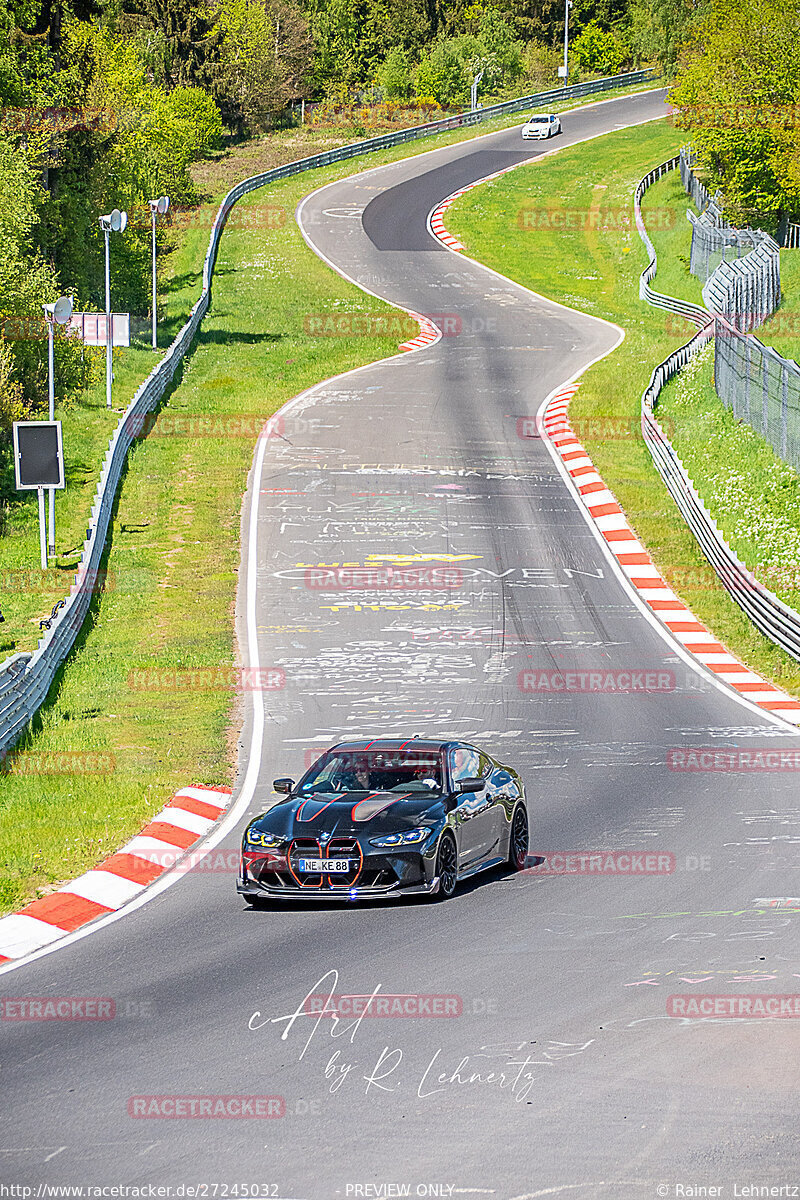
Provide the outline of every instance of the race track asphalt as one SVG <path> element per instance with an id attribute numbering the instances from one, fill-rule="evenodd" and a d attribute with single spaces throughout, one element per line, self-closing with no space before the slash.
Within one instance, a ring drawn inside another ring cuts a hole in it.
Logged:
<path id="1" fill-rule="evenodd" d="M 665 112 L 662 91 L 576 109 L 553 144 L 523 143 L 514 129 L 364 172 L 312 193 L 298 215 L 306 238 L 331 264 L 370 291 L 415 312 L 449 316 L 448 334 L 432 345 L 320 385 L 287 408 L 280 435 L 260 444 L 246 501 L 238 620 L 243 662 L 285 671 L 284 689 L 250 695 L 241 744 L 238 809 L 218 850 L 235 852 L 246 815 L 273 803 L 272 778 L 300 774 L 316 752 L 348 734 L 458 735 L 470 738 L 519 768 L 526 781 L 535 854 L 620 850 L 671 856 L 675 869 L 658 875 L 479 875 L 445 904 L 299 905 L 250 912 L 236 895 L 231 870 L 196 870 L 129 915 L 3 976 L 4 997 L 112 997 L 117 1015 L 109 1021 L 2 1021 L 0 1181 L 22 1185 L 162 1185 L 174 1196 L 264 1196 L 315 1200 L 396 1194 L 511 1198 L 558 1195 L 619 1200 L 697 1194 L 679 1188 L 797 1183 L 797 1020 L 681 1020 L 667 1015 L 671 994 L 794 994 L 799 972 L 792 913 L 764 902 L 797 895 L 798 802 L 792 774 L 683 773 L 668 769 L 669 750 L 696 746 L 797 748 L 797 733 L 719 688 L 654 627 L 614 569 L 541 439 L 518 436 L 518 419 L 534 417 L 548 394 L 618 342 L 618 329 L 541 299 L 442 248 L 427 231 L 428 212 L 452 191 L 507 165 Z M 309 992 L 368 993 L 449 997 L 458 1016 L 368 1018 L 358 1023 L 286 1019 Z M 389 592 L 309 587 L 317 564 L 425 563 L 427 557 L 457 567 L 449 589 Z M 128 1115 L 132 1096 L 263 1095 L 284 1097 L 286 1115 L 272 1120 L 153 1119 Z M 589 694 L 520 690 L 519 674 L 566 671 L 657 670 L 672 681 L 660 694 Z"/>

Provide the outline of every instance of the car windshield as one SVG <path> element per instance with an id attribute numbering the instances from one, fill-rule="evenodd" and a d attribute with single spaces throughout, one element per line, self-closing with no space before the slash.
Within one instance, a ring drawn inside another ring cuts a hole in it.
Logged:
<path id="1" fill-rule="evenodd" d="M 298 789 L 301 795 L 322 792 L 381 791 L 426 792 L 438 792 L 442 790 L 442 761 L 439 751 L 369 749 L 361 751 L 332 751 L 313 767 Z"/>
<path id="2" fill-rule="evenodd" d="M 551 117 L 545 116 L 536 116 L 529 119 L 529 124 L 549 123 Z"/>

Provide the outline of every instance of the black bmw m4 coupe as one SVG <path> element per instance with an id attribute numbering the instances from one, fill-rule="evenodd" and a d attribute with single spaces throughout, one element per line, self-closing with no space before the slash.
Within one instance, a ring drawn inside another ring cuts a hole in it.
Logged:
<path id="1" fill-rule="evenodd" d="M 325 751 L 298 783 L 289 778 L 275 779 L 273 787 L 283 798 L 247 826 L 243 838 L 238 890 L 252 906 L 270 898 L 344 899 L 350 901 L 424 893 L 441 900 L 452 896 L 459 881 L 485 869 L 504 864 L 516 872 L 524 868 L 528 852 L 529 826 L 524 786 L 517 772 L 465 741 L 410 739 L 348 740 Z"/>

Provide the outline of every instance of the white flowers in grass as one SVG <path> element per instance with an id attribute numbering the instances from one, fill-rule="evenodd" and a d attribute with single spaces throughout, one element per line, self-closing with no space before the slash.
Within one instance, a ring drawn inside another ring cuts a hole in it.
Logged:
<path id="1" fill-rule="evenodd" d="M 712 381 L 713 347 L 710 342 L 665 389 L 656 412 L 666 420 L 668 434 L 704 503 L 739 557 L 764 585 L 796 608 L 800 599 L 800 476 L 787 464 L 778 458 L 762 436 L 727 410 L 714 391 Z"/>

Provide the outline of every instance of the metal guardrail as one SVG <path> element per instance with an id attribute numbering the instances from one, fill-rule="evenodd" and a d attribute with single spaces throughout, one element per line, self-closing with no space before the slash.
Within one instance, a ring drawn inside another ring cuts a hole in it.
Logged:
<path id="1" fill-rule="evenodd" d="M 638 184 L 634 196 L 634 214 L 638 233 L 650 257 L 649 263 L 640 276 L 639 289 L 640 298 L 653 306 L 681 315 L 697 326 L 702 327 L 711 320 L 710 314 L 700 306 L 659 293 L 649 286 L 657 271 L 657 257 L 655 248 L 647 232 L 641 210 L 641 201 L 645 191 L 664 175 L 678 167 L 681 158 L 677 155 L 652 169 Z"/>
<path id="2" fill-rule="evenodd" d="M 537 106 L 642 83 L 657 78 L 654 70 L 643 70 L 537 93 L 422 125 L 396 131 L 309 156 L 249 178 L 236 185 L 222 201 L 213 224 L 203 270 L 202 292 L 187 321 L 160 362 L 138 389 L 111 438 L 102 467 L 81 560 L 68 599 L 52 620 L 34 654 L 16 654 L 0 664 L 0 756 L 16 741 L 46 697 L 59 668 L 70 651 L 87 615 L 99 576 L 113 504 L 129 448 L 145 426 L 145 417 L 159 404 L 187 352 L 209 306 L 212 279 L 220 238 L 231 208 L 242 196 L 271 182 L 364 154 Z"/>
<path id="3" fill-rule="evenodd" d="M 800 615 L 760 583 L 729 546 L 695 488 L 683 464 L 656 416 L 658 397 L 664 385 L 715 336 L 743 338 L 724 318 L 713 315 L 695 306 L 689 306 L 702 316 L 702 326 L 692 339 L 655 368 L 641 402 L 641 425 L 643 437 L 656 467 L 702 551 L 731 597 L 759 630 L 794 658 L 800 662 Z M 674 169 L 679 160 L 673 159 L 650 172 L 639 184 L 635 193 L 634 206 L 637 228 L 652 258 L 640 279 L 640 295 L 652 304 L 651 295 L 657 298 L 657 307 L 671 307 L 663 302 L 672 300 L 642 287 L 655 273 L 657 262 L 655 251 L 645 229 L 641 213 L 641 198 L 648 187 L 668 169 Z"/>

